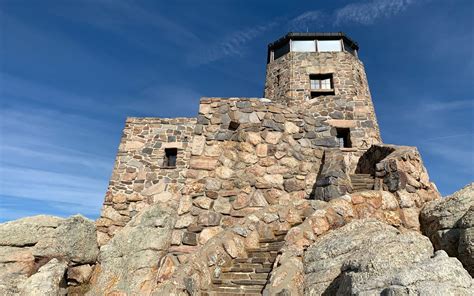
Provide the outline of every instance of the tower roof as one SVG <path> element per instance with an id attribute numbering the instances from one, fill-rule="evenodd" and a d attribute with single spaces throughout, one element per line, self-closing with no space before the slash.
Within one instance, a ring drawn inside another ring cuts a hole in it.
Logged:
<path id="1" fill-rule="evenodd" d="M 277 40 L 269 44 L 268 45 L 268 49 L 271 50 L 277 48 L 286 43 L 291 39 L 296 40 L 310 40 L 315 39 L 322 40 L 326 40 L 343 39 L 345 43 L 355 50 L 359 49 L 358 43 L 354 41 L 343 32 L 311 32 L 307 33 L 299 32 L 289 32 L 289 33 Z"/>

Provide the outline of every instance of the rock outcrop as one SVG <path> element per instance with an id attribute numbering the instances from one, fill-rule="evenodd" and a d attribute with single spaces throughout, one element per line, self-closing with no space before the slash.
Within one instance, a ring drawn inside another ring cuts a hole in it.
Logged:
<path id="1" fill-rule="evenodd" d="M 160 261 L 166 253 L 171 241 L 171 235 L 176 219 L 175 211 L 158 204 L 148 207 L 135 217 L 104 246 L 101 248 L 97 266 L 95 270 L 90 283 L 91 287 L 87 295 L 107 295 L 111 293 L 114 295 L 146 295 L 155 284 Z"/>
<path id="2" fill-rule="evenodd" d="M 420 215 L 421 229 L 424 234 L 429 237 L 434 246 L 435 250 L 445 250 L 449 256 L 457 257 L 464 265 L 471 275 L 474 275 L 474 183 L 471 183 L 459 191 L 444 199 L 428 203 L 423 209 Z"/>
<path id="3" fill-rule="evenodd" d="M 457 259 L 448 257 L 444 251 L 439 251 L 434 254 L 432 246 L 429 239 L 414 231 L 400 230 L 375 220 L 357 220 L 320 238 L 305 252 L 303 264 L 304 268 L 304 295 L 470 295 L 474 287 L 472 279 Z"/>
<path id="4" fill-rule="evenodd" d="M 20 295 L 36 296 L 53 295 L 66 295 L 67 291 L 66 288 L 66 284 L 64 276 L 68 263 L 63 261 L 61 263 L 58 259 L 54 258 L 40 268 L 37 273 L 34 274 L 21 284 L 20 289 L 21 287 Z"/>
<path id="5" fill-rule="evenodd" d="M 47 287 L 59 286 L 55 283 L 66 281 L 65 274 L 66 269 L 73 270 L 85 265 L 90 266 L 95 264 L 99 250 L 97 244 L 95 222 L 78 215 L 66 219 L 49 216 L 34 216 L 0 224 L 0 295 L 15 295 L 20 293 L 20 286 L 23 295 L 29 295 L 35 291 L 49 291 Z M 73 285 L 82 283 L 73 279 L 69 283 Z M 55 275 L 62 274 L 60 279 Z M 82 279 L 83 283 L 89 279 Z M 55 295 L 47 293 L 41 295 Z"/>

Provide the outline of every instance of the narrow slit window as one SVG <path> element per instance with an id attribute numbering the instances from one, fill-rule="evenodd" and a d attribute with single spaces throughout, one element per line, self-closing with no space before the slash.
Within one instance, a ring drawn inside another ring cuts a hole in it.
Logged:
<path id="1" fill-rule="evenodd" d="M 339 147 L 342 148 L 350 148 L 352 147 L 350 139 L 350 129 L 348 128 L 336 128 L 337 134 L 337 136 L 336 136 L 339 143 Z"/>
<path id="2" fill-rule="evenodd" d="M 178 150 L 177 148 L 165 148 L 165 152 L 164 165 L 166 167 L 176 167 L 177 154 Z"/>

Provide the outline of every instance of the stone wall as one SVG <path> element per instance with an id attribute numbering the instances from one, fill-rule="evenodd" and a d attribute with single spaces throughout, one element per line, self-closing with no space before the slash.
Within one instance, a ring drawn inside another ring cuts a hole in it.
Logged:
<path id="1" fill-rule="evenodd" d="M 301 114 L 295 113 L 283 106 L 263 102 L 257 99 L 202 99 L 194 137 L 192 142 L 191 157 L 186 175 L 187 180 L 178 210 L 179 217 L 173 236 L 173 246 L 169 251 L 181 259 L 187 254 L 194 252 L 209 239 L 229 226 L 238 225 L 245 217 L 262 208 L 286 200 L 301 200 L 311 195 L 323 153 L 323 147 L 318 146 L 309 139 L 305 139 L 305 134 L 315 131 L 316 122 L 311 118 L 306 118 Z"/>
<path id="2" fill-rule="evenodd" d="M 104 244 L 135 215 L 148 205 L 161 201 L 155 200 L 160 192 L 178 193 L 185 185 L 185 173 L 190 158 L 192 134 L 196 123 L 196 119 L 190 118 L 175 118 L 171 119 L 153 118 L 127 118 L 121 141 L 116 158 L 112 175 L 110 180 L 100 218 L 97 222 L 98 232 L 98 240 L 100 245 Z M 178 148 L 176 167 L 172 168 L 164 167 L 165 148 Z"/>
<path id="3" fill-rule="evenodd" d="M 319 121 L 307 115 L 305 111 L 296 111 L 285 106 L 267 102 L 257 99 L 233 99 L 209 98 L 202 99 L 191 145 L 191 156 L 186 174 L 186 185 L 182 192 L 178 208 L 178 221 L 173 232 L 170 262 L 185 262 L 190 254 L 194 253 L 212 237 L 229 227 L 240 224 L 245 218 L 267 206 L 293 200 L 316 199 L 329 200 L 317 190 L 317 180 L 319 175 L 322 186 L 332 185 L 333 178 L 337 177 L 339 181 L 334 183 L 337 188 L 331 196 L 336 198 L 352 191 L 349 175 L 356 172 L 359 159 L 367 150 L 329 148 L 321 145 L 320 139 L 329 139 L 324 121 Z M 402 211 L 405 215 L 404 219 L 413 219 L 410 208 Z M 418 203 L 416 209 L 413 214 L 418 214 Z M 424 171 L 423 166 L 415 168 Z"/>
<path id="4" fill-rule="evenodd" d="M 97 222 L 100 245 L 106 243 L 115 232 L 122 227 L 137 213 L 150 204 L 168 202 L 176 209 L 179 216 L 173 233 L 170 253 L 183 260 L 211 237 L 229 226 L 238 224 L 243 218 L 265 206 L 277 203 L 282 200 L 320 199 L 327 200 L 326 196 L 337 197 L 351 191 L 349 175 L 356 172 L 359 158 L 367 150 L 354 148 L 348 149 L 338 149 L 334 133 L 326 118 L 313 116 L 312 112 L 305 109 L 296 109 L 258 99 L 236 98 L 203 98 L 201 102 L 197 119 L 168 119 L 134 118 L 128 120 L 120 146 L 113 174 L 106 197 L 101 217 Z M 165 148 L 179 148 L 177 167 L 172 169 L 161 167 Z M 319 191 L 323 186 L 326 193 L 330 191 L 335 194 L 323 194 Z"/>
<path id="5" fill-rule="evenodd" d="M 355 146 L 368 148 L 371 144 L 376 144 L 381 142 L 379 130 L 363 64 L 358 58 L 347 52 L 320 53 L 291 52 L 267 64 L 267 73 L 265 87 L 265 97 L 275 102 L 297 108 L 311 109 L 314 118 L 323 117 L 332 120 L 331 125 L 343 128 L 351 128 L 351 137 L 360 139 L 366 143 L 355 143 Z M 333 74 L 334 95 L 323 95 L 311 99 L 310 77 L 314 74 Z"/>
<path id="6" fill-rule="evenodd" d="M 169 246 L 164 250 L 158 266 L 157 282 L 165 282 L 182 265 L 199 252 L 208 241 L 242 225 L 260 212 L 266 225 L 278 219 L 278 229 L 270 229 L 261 223 L 258 230 L 260 236 L 267 232 L 270 236 L 276 231 L 285 231 L 302 222 L 307 212 L 300 205 L 308 206 L 307 199 L 321 199 L 336 207 L 329 213 L 337 220 L 346 210 L 351 213 L 347 218 L 376 217 L 395 225 L 418 229 L 418 210 L 424 202 L 438 197 L 436 189 L 430 183 L 419 154 L 414 148 L 384 145 L 373 146 L 369 150 L 353 148 L 349 149 L 337 148 L 333 129 L 326 118 L 312 116 L 311 110 L 293 108 L 259 99 L 224 98 L 203 98 L 200 104 L 199 113 L 196 119 L 175 119 L 179 122 L 161 119 L 130 119 L 127 123 L 101 217 L 97 222 L 100 245 L 104 244 L 137 213 L 153 204 L 160 204 L 176 211 L 175 224 L 170 228 Z M 352 192 L 350 175 L 355 173 L 376 175 L 377 191 L 347 194 Z M 180 147 L 176 169 L 167 170 L 158 166 L 163 157 L 163 150 L 167 147 Z M 394 208 L 381 212 L 381 204 L 388 193 Z M 318 192 L 318 186 L 323 188 L 328 195 Z M 295 205 L 295 210 L 287 208 L 291 204 Z"/>

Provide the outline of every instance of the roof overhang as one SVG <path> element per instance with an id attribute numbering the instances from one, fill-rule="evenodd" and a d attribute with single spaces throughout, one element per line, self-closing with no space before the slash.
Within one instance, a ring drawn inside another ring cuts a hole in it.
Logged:
<path id="1" fill-rule="evenodd" d="M 309 33 L 302 33 L 290 32 L 283 37 L 267 45 L 269 51 L 279 47 L 285 44 L 290 40 L 334 40 L 341 39 L 354 50 L 358 50 L 359 48 L 357 43 L 350 38 L 345 34 L 341 32 L 321 33 L 315 33 L 317 32 Z"/>

